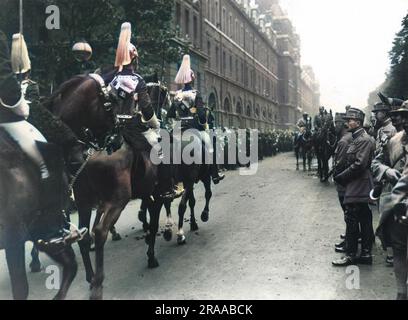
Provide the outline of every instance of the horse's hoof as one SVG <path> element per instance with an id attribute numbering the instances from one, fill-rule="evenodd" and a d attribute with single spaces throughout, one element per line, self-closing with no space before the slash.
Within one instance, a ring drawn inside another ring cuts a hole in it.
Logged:
<path id="1" fill-rule="evenodd" d="M 201 218 L 202 222 L 208 222 L 209 218 L 209 211 L 205 210 L 204 210 L 201 215 Z"/>
<path id="2" fill-rule="evenodd" d="M 38 263 L 31 263 L 30 266 L 31 273 L 37 273 L 41 272 L 42 268 L 41 264 L 40 263 L 36 264 Z"/>
<path id="3" fill-rule="evenodd" d="M 103 299 L 102 288 L 98 289 L 100 288 L 93 288 L 91 292 L 90 300 L 101 300 Z"/>
<path id="4" fill-rule="evenodd" d="M 164 232 L 163 236 L 166 241 L 171 241 L 172 237 L 172 230 L 170 229 L 166 229 Z"/>
<path id="5" fill-rule="evenodd" d="M 60 294 L 58 292 L 58 294 L 54 296 L 53 300 L 64 300 L 64 297 Z"/>
<path id="6" fill-rule="evenodd" d="M 180 245 L 182 245 L 186 244 L 186 239 L 184 235 L 178 235 L 177 239 L 177 243 Z"/>
<path id="7" fill-rule="evenodd" d="M 112 241 L 118 241 L 122 240 L 122 239 L 119 233 L 114 233 L 116 234 L 112 234 Z"/>
<path id="8" fill-rule="evenodd" d="M 151 258 L 153 259 L 148 259 L 148 267 L 149 269 L 153 269 L 159 267 L 159 264 L 157 259 L 155 258 Z"/>
<path id="9" fill-rule="evenodd" d="M 199 228 L 196 222 L 192 222 L 191 224 L 190 222 L 190 230 L 193 231 L 197 231 Z"/>

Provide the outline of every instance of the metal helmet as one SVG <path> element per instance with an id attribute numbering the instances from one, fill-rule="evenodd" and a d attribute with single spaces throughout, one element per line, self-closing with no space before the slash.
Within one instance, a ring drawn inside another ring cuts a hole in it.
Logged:
<path id="1" fill-rule="evenodd" d="M 352 120 L 350 119 L 361 121 L 363 125 L 363 123 L 365 118 L 365 114 L 362 110 L 355 108 L 350 108 L 347 112 L 345 116 L 344 117 L 345 120 Z"/>

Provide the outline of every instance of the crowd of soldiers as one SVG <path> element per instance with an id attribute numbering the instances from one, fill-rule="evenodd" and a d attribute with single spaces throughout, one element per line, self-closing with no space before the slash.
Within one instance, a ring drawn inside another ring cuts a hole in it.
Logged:
<path id="1" fill-rule="evenodd" d="M 283 152 L 288 152 L 293 150 L 293 146 L 294 132 L 289 129 L 284 130 L 282 129 L 269 129 L 271 130 L 258 131 L 257 140 L 258 138 L 258 160 L 263 160 L 264 158 L 271 157 Z M 222 127 L 218 128 L 213 128 L 217 131 L 223 133 L 217 135 L 217 145 L 222 149 L 224 154 L 225 164 L 219 166 L 226 170 L 233 170 L 244 165 L 239 163 L 239 158 L 236 157 L 237 161 L 233 164 L 228 163 L 228 159 L 232 159 L 231 155 L 229 155 L 230 150 L 229 145 L 230 143 L 235 144 L 236 155 L 238 154 L 238 150 L 243 142 L 238 132 L 239 129 L 235 127 L 230 128 L 226 127 Z M 246 153 L 248 157 L 251 141 L 251 130 L 246 128 Z"/>
<path id="2" fill-rule="evenodd" d="M 334 246 L 336 252 L 344 253 L 343 257 L 332 262 L 333 266 L 345 266 L 359 264 L 373 264 L 372 249 L 376 235 L 380 238 L 383 249 L 387 251 L 386 264 L 394 267 L 397 286 L 397 299 L 407 300 L 407 275 L 408 271 L 407 250 L 408 231 L 406 214 L 407 210 L 406 201 L 408 197 L 408 166 L 407 151 L 408 113 L 408 101 L 388 98 L 380 94 L 381 102 L 374 105 L 371 124 L 364 127 L 365 113 L 359 109 L 347 107 L 346 113 L 336 115 L 337 123 L 343 126 L 334 156 L 334 171 L 333 178 L 336 184 L 340 204 L 344 213 L 344 220 L 346 224 L 346 233 L 340 237 L 344 240 Z M 374 233 L 372 210 L 377 207 L 380 215 L 379 224 Z"/>

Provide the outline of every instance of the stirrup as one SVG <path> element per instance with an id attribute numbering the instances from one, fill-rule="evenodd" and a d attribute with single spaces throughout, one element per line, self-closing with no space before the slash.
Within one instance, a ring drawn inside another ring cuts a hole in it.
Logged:
<path id="1" fill-rule="evenodd" d="M 71 223 L 69 223 L 75 230 L 71 231 L 64 229 L 63 230 L 64 233 L 62 237 L 52 239 L 48 241 L 45 241 L 41 239 L 37 241 L 37 245 L 39 250 L 45 252 L 50 251 L 61 251 L 65 249 L 65 247 L 74 243 L 82 240 L 88 231 L 87 227 L 79 229 Z"/>

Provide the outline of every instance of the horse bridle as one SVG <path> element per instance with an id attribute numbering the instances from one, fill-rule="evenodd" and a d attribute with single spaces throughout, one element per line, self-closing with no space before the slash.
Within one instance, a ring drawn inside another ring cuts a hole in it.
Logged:
<path id="1" fill-rule="evenodd" d="M 160 110 L 165 102 L 165 101 L 169 101 L 169 92 L 168 88 L 164 86 L 161 82 L 161 81 L 156 82 L 150 82 L 145 85 L 148 87 L 157 87 L 159 88 L 158 93 L 157 102 L 157 106 Z M 161 90 L 165 91 L 166 93 L 164 98 L 161 104 L 160 103 L 160 98 Z M 157 101 L 153 101 L 153 103 L 155 102 Z"/>
<path id="2" fill-rule="evenodd" d="M 103 136 L 104 137 L 97 138 L 93 135 L 92 131 L 88 128 L 83 128 L 83 132 L 85 137 L 85 141 L 79 140 L 80 143 L 94 150 L 99 152 L 107 150 L 111 141 L 120 130 L 122 122 L 121 121 L 130 119 L 133 117 L 129 115 L 119 115 L 115 114 L 108 87 L 103 83 L 102 83 L 92 76 L 90 76 L 97 84 L 99 91 L 98 95 L 100 96 L 103 102 L 104 111 L 112 121 L 113 125 L 112 129 L 107 131 Z M 100 141 L 103 141 L 102 145 L 99 144 Z"/>

